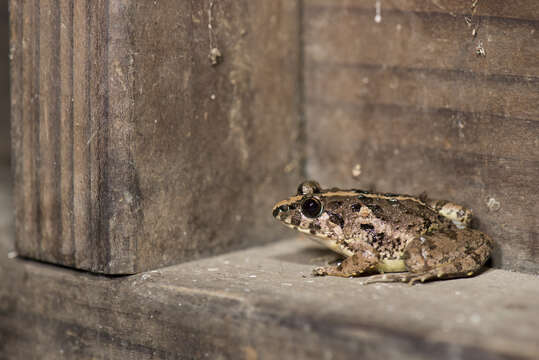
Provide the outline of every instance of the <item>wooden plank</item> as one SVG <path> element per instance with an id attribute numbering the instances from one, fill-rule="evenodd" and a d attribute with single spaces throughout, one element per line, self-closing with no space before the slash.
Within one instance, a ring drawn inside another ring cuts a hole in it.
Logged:
<path id="1" fill-rule="evenodd" d="M 446 13 L 456 18 L 470 15 L 510 18 L 529 20 L 539 20 L 538 5 L 534 0 L 516 0 L 511 2 L 499 1 L 478 1 L 472 0 L 468 1 L 452 0 L 447 1 L 431 0 L 367 0 L 359 2 L 354 0 L 305 0 L 306 7 L 322 7 L 329 10 L 358 9 L 371 9 L 374 18 L 376 10 L 377 2 L 379 2 L 381 13 L 385 10 L 396 10 L 408 12 Z"/>
<path id="2" fill-rule="evenodd" d="M 457 358 L 504 359 L 535 359 L 539 350 L 536 330 L 539 325 L 537 317 L 538 277 L 492 269 L 474 278 L 444 281 L 410 287 L 406 284 L 360 285 L 361 279 L 311 278 L 308 274 L 321 258 L 332 259 L 328 252 L 307 241 L 287 241 L 128 277 L 102 277 L 29 261 L 0 258 L 0 338 L 2 358 L 47 359 L 95 358 L 124 359 L 216 358 L 221 359 L 316 359 L 320 358 L 343 359 L 453 359 Z M 0 252 L 6 247 L 2 242 Z"/>
<path id="3" fill-rule="evenodd" d="M 298 15 L 296 3 L 283 0 L 269 4 L 225 1 L 198 3 L 165 1 L 143 3 L 118 0 L 82 1 L 50 0 L 42 2 L 12 0 L 13 104 L 18 251 L 25 256 L 73 267 L 110 274 L 129 273 L 171 264 L 252 244 L 252 238 L 264 243 L 278 234 L 266 213 L 275 199 L 284 196 L 298 181 L 300 152 L 293 145 L 298 135 Z M 212 48 L 218 48 L 222 55 L 213 66 L 208 57 Z"/>
<path id="4" fill-rule="evenodd" d="M 539 49 L 539 22 L 518 20 L 499 17 L 494 18 L 474 16 L 472 25 L 468 25 L 462 17 L 456 18 L 448 13 L 412 13 L 394 9 L 384 11 L 383 21 L 375 23 L 371 8 L 340 8 L 332 6 L 330 9 L 322 7 L 307 7 L 305 17 L 309 19 L 304 30 L 306 58 L 315 62 L 345 64 L 377 64 L 418 69 L 449 70 L 467 71 L 488 75 L 505 75 L 522 76 L 524 81 L 528 79 L 537 79 L 539 72 L 539 60 L 537 56 Z M 482 44 L 487 56 L 481 57 L 476 55 L 478 44 Z M 348 33 L 352 36 L 341 36 Z"/>
<path id="5" fill-rule="evenodd" d="M 411 107 L 419 107 L 426 110 L 441 108 L 473 113 L 486 113 L 491 115 L 532 120 L 539 119 L 539 108 L 529 105 L 539 103 L 539 79 L 497 75 L 487 76 L 471 72 L 454 70 L 450 71 L 429 69 L 417 69 L 402 67 L 390 67 L 382 65 L 360 64 L 347 65 L 341 64 L 308 63 L 308 74 L 306 78 L 306 97 L 308 102 L 313 98 L 320 98 L 329 103 L 343 101 L 347 102 L 393 104 Z"/>
<path id="6" fill-rule="evenodd" d="M 321 139 L 322 148 L 331 146 L 339 146 L 343 154 L 350 142 L 358 144 L 351 151 L 356 150 L 363 143 L 367 142 L 402 148 L 409 146 L 420 147 L 426 151 L 439 149 L 480 155 L 499 160 L 524 161 L 532 163 L 539 159 L 539 151 L 536 134 L 539 128 L 539 121 L 481 113 L 462 112 L 444 108 L 426 108 L 402 105 L 371 102 L 362 103 L 354 102 L 328 102 L 318 98 L 311 98 L 307 104 L 307 117 L 315 117 L 337 119 L 342 127 L 355 130 L 344 134 L 344 143 L 331 144 L 331 139 Z M 314 131 L 321 131 L 326 126 L 323 121 L 312 125 Z M 405 132 L 414 133 L 414 137 L 402 137 Z M 367 132 L 361 130 L 364 126 L 371 130 Z M 503 128 L 509 122 L 512 126 Z M 317 159 L 324 150 L 320 150 Z M 433 118 L 440 119 L 433 123 Z"/>
<path id="7" fill-rule="evenodd" d="M 472 27 L 466 25 L 455 2 L 444 2 L 445 10 L 431 8 L 437 4 L 419 1 L 383 2 L 382 19 L 378 24 L 373 17 L 374 3 L 307 1 L 305 10 L 304 25 L 306 119 L 308 132 L 307 174 L 328 186 L 363 187 L 393 192 L 420 193 L 425 191 L 434 198 L 447 198 L 472 207 L 480 228 L 494 237 L 498 244 L 492 259 L 495 267 L 531 272 L 538 272 L 536 235 L 538 231 L 535 218 L 537 212 L 538 164 L 539 113 L 535 104 L 539 102 L 539 47 L 536 34 L 537 21 L 519 10 L 481 3 L 473 17 Z M 473 51 L 479 40 L 489 49 L 483 57 Z M 359 178 L 352 177 L 352 170 L 357 164 L 362 168 Z M 530 10 L 538 5 L 534 2 L 519 2 Z M 475 38 L 470 31 L 476 24 L 481 24 Z"/>

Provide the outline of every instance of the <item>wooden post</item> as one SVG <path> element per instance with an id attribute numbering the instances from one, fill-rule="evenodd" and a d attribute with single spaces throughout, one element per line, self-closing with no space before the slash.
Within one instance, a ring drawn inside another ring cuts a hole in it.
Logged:
<path id="1" fill-rule="evenodd" d="M 11 0 L 10 4 L 11 22 L 13 147 L 14 152 L 17 249 L 21 255 L 90 271 L 112 274 L 132 273 L 270 240 L 278 233 L 269 215 L 272 203 L 289 192 L 298 180 L 300 152 L 295 144 L 299 132 L 297 7 L 294 1 L 209 0 L 205 1 L 151 1 L 111 0 L 85 1 L 63 0 L 25 1 Z"/>

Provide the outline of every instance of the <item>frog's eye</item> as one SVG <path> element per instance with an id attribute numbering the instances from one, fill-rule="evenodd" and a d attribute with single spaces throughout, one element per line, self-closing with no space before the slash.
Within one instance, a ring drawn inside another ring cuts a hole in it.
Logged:
<path id="1" fill-rule="evenodd" d="M 309 194 L 320 193 L 321 192 L 321 188 L 318 182 L 310 180 L 309 181 L 305 181 L 301 183 L 298 187 L 297 191 L 297 195 L 305 195 Z"/>
<path id="2" fill-rule="evenodd" d="M 322 203 L 317 199 L 312 197 L 308 197 L 302 202 L 301 206 L 301 210 L 304 216 L 308 217 L 309 218 L 316 218 L 321 215 L 322 211 Z"/>

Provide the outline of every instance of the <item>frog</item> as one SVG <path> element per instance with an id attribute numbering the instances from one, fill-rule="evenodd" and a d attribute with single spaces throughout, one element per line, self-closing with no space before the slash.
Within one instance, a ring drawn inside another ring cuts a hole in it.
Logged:
<path id="1" fill-rule="evenodd" d="M 429 281 L 473 276 L 481 270 L 493 251 L 493 240 L 486 234 L 470 227 L 473 214 L 472 210 L 449 201 L 429 199 L 425 194 L 418 196 L 390 193 L 380 193 L 357 189 L 344 190 L 337 188 L 324 189 L 315 180 L 308 180 L 299 184 L 296 194 L 275 204 L 272 209 L 272 216 L 283 224 L 304 234 L 342 256 L 345 260 L 313 269 L 313 276 L 366 277 L 365 284 L 380 282 L 406 282 L 410 284 Z"/>

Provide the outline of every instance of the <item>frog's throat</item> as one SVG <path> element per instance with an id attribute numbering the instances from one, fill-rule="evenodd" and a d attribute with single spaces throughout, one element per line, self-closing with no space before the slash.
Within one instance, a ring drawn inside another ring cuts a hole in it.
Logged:
<path id="1" fill-rule="evenodd" d="M 309 231 L 305 229 L 297 228 L 297 230 L 308 235 L 308 238 L 313 240 L 321 244 L 335 252 L 347 257 L 353 256 L 353 252 L 339 244 L 335 240 L 325 237 L 315 236 L 311 235 Z M 398 259 L 382 259 L 376 266 L 377 271 L 381 273 L 402 272 L 408 271 L 405 264 L 404 260 Z M 293 226 L 286 224 L 289 227 L 293 228 Z"/>
<path id="2" fill-rule="evenodd" d="M 346 248 L 339 244 L 334 240 L 328 237 L 322 236 L 315 236 L 311 234 L 309 230 L 296 227 L 285 223 L 285 225 L 307 235 L 308 238 L 313 240 L 319 243 L 335 252 L 340 254 L 346 257 L 352 256 L 353 252 L 349 249 Z"/>
<path id="3" fill-rule="evenodd" d="M 309 235 L 308 238 L 313 240 L 327 247 L 333 251 L 347 257 L 354 255 L 352 251 L 340 245 L 334 240 L 326 237 L 322 237 L 312 236 L 307 230 L 303 229 L 296 229 Z M 404 260 L 398 259 L 382 259 L 376 266 L 376 270 L 381 273 L 403 272 L 407 271 L 406 264 L 405 266 Z"/>

